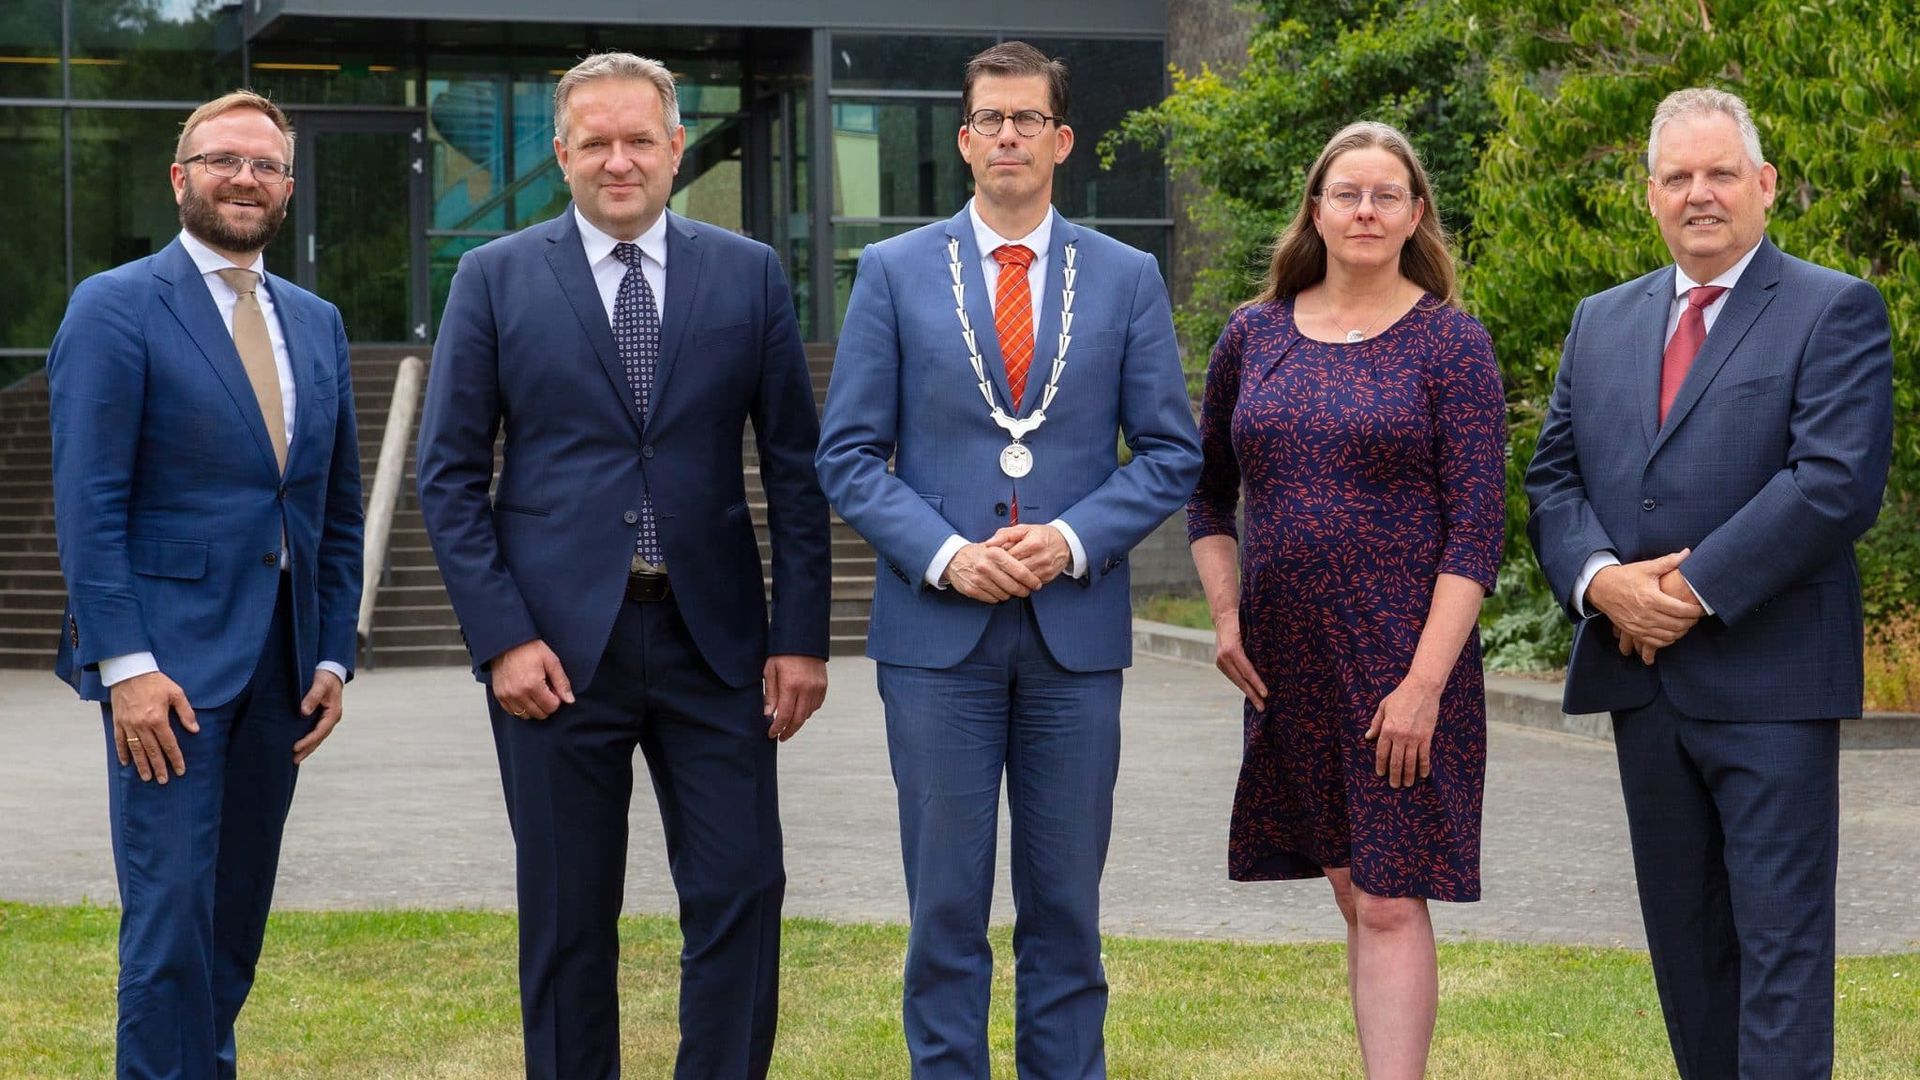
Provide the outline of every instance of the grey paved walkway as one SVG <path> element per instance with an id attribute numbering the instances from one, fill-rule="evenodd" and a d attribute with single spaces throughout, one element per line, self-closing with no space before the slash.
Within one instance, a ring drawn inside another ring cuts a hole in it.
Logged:
<path id="1" fill-rule="evenodd" d="M 303 771 L 287 836 L 277 901 L 287 908 L 465 907 L 507 909 L 513 905 L 509 838 L 479 688 L 462 669 L 371 671 L 348 688 L 348 721 Z M 1107 929 L 1122 933 L 1266 940 L 1327 939 L 1342 932 L 1326 886 L 1320 882 L 1238 885 L 1224 878 L 1224 835 L 1239 753 L 1238 708 L 1233 690 L 1209 668 L 1144 658 L 1128 673 L 1117 819 L 1104 893 Z M 1483 861 L 1485 901 L 1470 905 L 1435 905 L 1441 933 L 1524 941 L 1642 945 L 1612 748 L 1589 739 L 1496 723 L 1492 732 Z M 890 778 L 872 666 L 862 659 L 834 660 L 827 708 L 781 754 L 790 915 L 903 922 L 905 910 Z M 113 901 L 98 714 L 45 673 L 0 672 L 0 898 L 46 902 Z M 1845 753 L 1839 945 L 1846 953 L 1920 948 L 1920 749 Z M 627 910 L 664 913 L 673 910 L 657 816 L 644 788 L 635 799 Z M 1012 915 L 1003 866 L 996 918 Z"/>

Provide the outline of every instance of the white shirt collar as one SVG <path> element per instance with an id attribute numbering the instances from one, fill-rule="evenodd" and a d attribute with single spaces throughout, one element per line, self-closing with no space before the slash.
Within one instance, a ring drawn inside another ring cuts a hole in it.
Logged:
<path id="1" fill-rule="evenodd" d="M 1050 235 L 1056 211 L 1051 206 L 1042 221 L 1032 232 L 1021 238 L 1005 238 L 1000 236 L 984 222 L 979 213 L 975 200 L 969 199 L 967 209 L 979 252 L 983 258 L 990 257 L 993 250 L 1005 244 L 1017 244 L 1026 247 L 1038 256 L 1045 256 L 1049 251 Z"/>
<path id="2" fill-rule="evenodd" d="M 586 256 L 590 266 L 610 257 L 618 241 L 592 224 L 580 211 L 576 204 L 572 209 L 581 237 Z M 664 208 L 653 224 L 634 241 L 645 256 L 664 268 L 667 250 L 666 234 L 668 213 Z"/>
<path id="3" fill-rule="evenodd" d="M 1675 288 L 1675 299 L 1685 296 L 1689 290 L 1700 285 L 1721 286 L 1731 290 L 1736 284 L 1764 241 L 1764 237 L 1730 268 L 1708 282 L 1695 282 L 1676 263 Z"/>
<path id="4" fill-rule="evenodd" d="M 236 265 L 225 256 L 215 251 L 184 228 L 179 235 L 180 241 L 202 275 L 212 274 L 220 270 L 232 268 Z M 263 253 L 256 253 L 252 261 L 240 268 L 252 270 L 264 280 L 265 276 Z"/>

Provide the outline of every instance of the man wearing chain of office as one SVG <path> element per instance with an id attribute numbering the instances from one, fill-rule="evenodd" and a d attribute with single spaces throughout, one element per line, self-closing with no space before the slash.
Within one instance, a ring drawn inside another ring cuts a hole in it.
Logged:
<path id="1" fill-rule="evenodd" d="M 1120 672 L 1132 658 L 1127 553 L 1189 496 L 1201 461 L 1163 282 L 1153 257 L 1066 220 L 1052 209 L 1053 175 L 1072 149 L 1066 66 L 1021 42 L 1005 42 L 976 55 L 966 68 L 958 146 L 975 179 L 975 197 L 953 218 L 865 248 L 838 346 L 817 461 L 829 501 L 879 552 L 868 654 L 876 661 L 897 793 L 911 923 L 903 1013 L 914 1078 L 989 1076 L 986 1024 L 992 963 L 987 934 L 1003 773 L 1011 817 L 1010 869 L 1016 909 L 1016 1053 L 1019 1075 L 1055 1079 L 1105 1076 L 1102 1030 L 1108 995 L 1098 934 L 1098 898 L 1119 757 Z M 1122 437 L 1132 458 L 1117 461 Z"/>

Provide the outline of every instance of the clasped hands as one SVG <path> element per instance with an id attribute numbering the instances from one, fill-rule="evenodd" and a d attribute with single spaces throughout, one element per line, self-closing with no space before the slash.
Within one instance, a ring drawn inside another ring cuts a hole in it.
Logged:
<path id="1" fill-rule="evenodd" d="M 1069 565 L 1073 556 L 1063 534 L 1051 524 L 1018 524 L 1003 527 L 983 542 L 969 544 L 959 549 L 951 559 L 944 574 L 945 581 L 964 596 L 986 603 L 999 603 L 1012 598 L 1029 596 L 1061 574 Z"/>
<path id="2" fill-rule="evenodd" d="M 1606 567 L 1596 573 L 1589 584 L 1585 600 L 1589 607 L 1607 615 L 1612 624 L 1621 656 L 1638 655 L 1644 664 L 1651 665 L 1657 652 L 1682 638 L 1706 613 L 1678 568 L 1691 551 L 1684 549 L 1658 558 Z"/>

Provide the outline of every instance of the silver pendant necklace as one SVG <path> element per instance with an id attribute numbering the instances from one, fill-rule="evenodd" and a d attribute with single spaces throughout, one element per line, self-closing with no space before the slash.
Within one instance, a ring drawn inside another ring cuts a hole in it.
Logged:
<path id="1" fill-rule="evenodd" d="M 1071 338 L 1077 246 L 1072 240 L 1064 245 L 1063 287 L 1060 331 L 1048 381 L 1043 390 L 1039 406 L 1025 418 L 1010 417 L 997 401 L 994 388 L 977 345 L 977 332 L 971 326 L 965 303 L 965 285 L 958 238 L 950 238 L 948 246 L 949 266 L 956 311 L 977 385 L 990 410 L 990 419 L 1008 434 L 1010 441 L 999 453 L 999 467 L 1007 477 L 1018 480 L 1029 474 L 1035 464 L 1032 450 L 1022 440 L 1045 422 L 1047 409 L 1054 399 L 1065 364 Z"/>
<path id="2" fill-rule="evenodd" d="M 1400 289 L 1396 284 L 1389 298 L 1387 305 L 1377 310 L 1373 317 L 1363 328 L 1357 329 L 1346 328 L 1344 322 L 1335 315 L 1331 303 L 1330 289 L 1326 290 L 1323 296 L 1323 308 L 1328 318 L 1336 327 L 1344 330 L 1344 343 L 1357 343 L 1366 339 L 1372 332 L 1375 326 L 1385 314 L 1395 306 Z"/>

